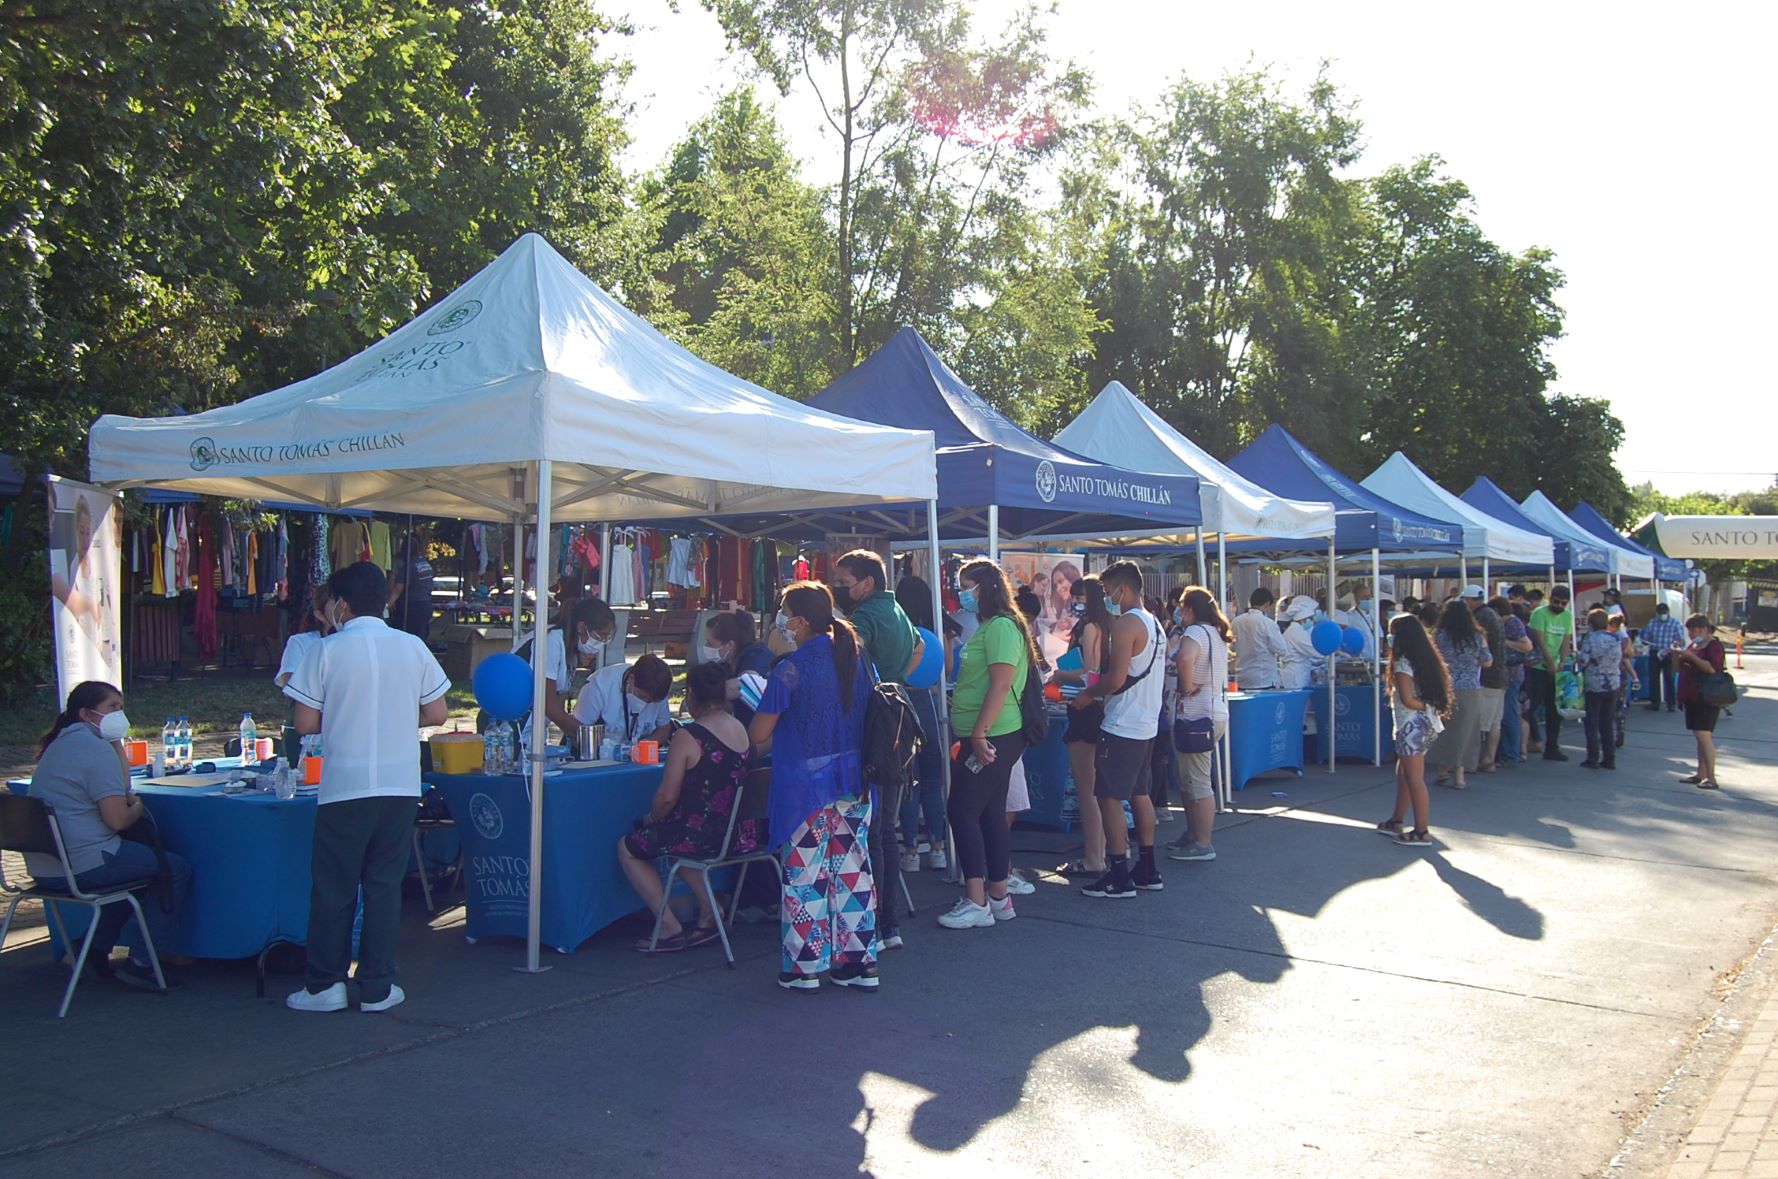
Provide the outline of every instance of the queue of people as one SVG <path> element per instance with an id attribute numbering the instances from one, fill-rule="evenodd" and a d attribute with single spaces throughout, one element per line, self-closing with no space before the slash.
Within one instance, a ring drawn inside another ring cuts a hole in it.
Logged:
<path id="1" fill-rule="evenodd" d="M 1066 868 L 1090 899 L 1128 899 L 1165 888 L 1157 856 L 1157 800 L 1176 769 L 1186 829 L 1163 847 L 1171 861 L 1214 861 L 1214 747 L 1228 732 L 1230 667 L 1244 692 L 1291 686 L 1317 603 L 1296 595 L 1273 617 L 1271 592 L 1260 588 L 1232 624 L 1207 589 L 1185 585 L 1162 603 L 1144 597 L 1141 569 L 1125 560 L 1069 583 L 1070 653 L 1050 668 L 1035 642 L 1030 615 L 999 563 L 972 559 L 957 572 L 957 601 L 974 622 L 958 653 L 948 735 L 939 729 L 936 689 L 906 686 L 923 659 L 931 590 L 914 577 L 890 592 L 882 558 L 862 549 L 839 558 L 831 584 L 799 580 L 783 589 L 769 635 L 762 640 L 745 612 L 711 618 L 687 681 L 683 726 L 670 714 L 671 670 L 655 655 L 598 669 L 568 706 L 570 649 L 585 658 L 612 638 L 613 613 L 596 599 L 578 602 L 546 640 L 548 718 L 666 742 L 663 776 L 649 811 L 613 851 L 641 903 L 662 912 L 657 936 L 636 942 L 643 953 L 676 953 L 718 940 L 709 890 L 694 886 L 695 918 L 667 911 L 656 859 L 775 849 L 781 945 L 779 985 L 790 991 L 879 988 L 878 953 L 904 944 L 895 900 L 900 872 L 918 870 L 920 816 L 932 833 L 931 867 L 943 867 L 949 829 L 964 893 L 937 921 L 946 930 L 984 930 L 1016 919 L 1014 896 L 1034 889 L 1012 869 L 1010 831 L 1028 732 L 1026 688 L 1046 681 L 1066 691 L 1068 756 L 1081 806 L 1082 855 Z M 314 600 L 314 637 L 279 682 L 294 703 L 296 730 L 326 738 L 312 866 L 308 980 L 286 1003 L 300 1012 L 344 1009 L 354 913 L 362 895 L 363 919 L 356 977 L 363 1011 L 384 1011 L 404 1001 L 395 966 L 395 935 L 420 782 L 417 727 L 442 723 L 449 682 L 423 642 L 384 623 L 390 590 L 379 568 L 363 562 L 337 571 Z M 1376 829 L 1406 847 L 1432 847 L 1427 765 L 1451 788 L 1536 753 L 1561 762 L 1558 672 L 1574 656 L 1584 683 L 1587 768 L 1615 769 L 1627 693 L 1635 687 L 1634 651 L 1621 619 L 1603 604 L 1588 611 L 1579 637 L 1564 586 L 1536 606 L 1520 586 L 1490 601 L 1473 585 L 1442 604 L 1408 602 L 1386 622 L 1387 674 L 1395 743 L 1396 807 Z M 33 791 L 56 805 L 76 877 L 84 887 L 143 875 L 155 856 L 132 838 L 148 813 L 130 788 L 121 695 L 108 684 L 80 684 L 41 744 Z M 1650 707 L 1680 707 L 1697 742 L 1697 768 L 1684 781 L 1716 787 L 1715 709 L 1700 688 L 1726 661 L 1707 617 L 1686 618 L 1681 639 L 1662 609 L 1642 637 L 1674 680 Z M 924 740 L 908 789 L 879 792 L 866 775 L 866 718 L 879 685 L 894 685 L 908 699 Z M 126 911 L 114 906 L 100 918 L 94 969 L 136 986 L 158 987 L 146 962 L 107 963 Z M 767 821 L 734 821 L 752 770 L 771 766 Z M 170 913 L 190 883 L 190 864 L 166 852 Z M 29 863 L 35 873 L 54 874 L 60 864 Z"/>

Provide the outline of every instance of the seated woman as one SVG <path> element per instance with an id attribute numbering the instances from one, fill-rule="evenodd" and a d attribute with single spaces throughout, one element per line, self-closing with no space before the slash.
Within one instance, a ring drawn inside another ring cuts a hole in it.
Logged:
<path id="1" fill-rule="evenodd" d="M 659 911 L 665 891 L 653 860 L 667 856 L 709 858 L 719 854 L 739 792 L 752 763 L 748 732 L 731 714 L 727 697 L 728 668 L 720 661 L 697 665 L 688 676 L 687 709 L 693 720 L 673 734 L 666 756 L 662 781 L 649 812 L 638 829 L 620 839 L 616 854 L 627 879 L 650 911 Z M 685 871 L 699 910 L 696 928 L 688 931 L 669 908 L 662 918 L 660 939 L 652 952 L 673 952 L 713 942 L 718 936 L 700 872 Z M 757 820 L 745 820 L 738 826 L 729 851 L 743 855 L 760 848 L 763 833 Z M 636 950 L 650 952 L 649 938 L 638 940 Z"/>
<path id="2" fill-rule="evenodd" d="M 153 826 L 142 799 L 133 792 L 127 754 L 123 744 L 130 731 L 120 692 L 108 683 L 89 681 L 77 685 L 68 695 L 67 706 L 41 740 L 29 794 L 53 807 L 76 883 L 87 891 L 105 891 L 130 881 L 156 877 L 159 862 L 151 846 L 122 837 L 141 822 L 143 829 Z M 135 957 L 113 965 L 109 957 L 133 911 L 125 904 L 111 904 L 100 911 L 92 934 L 86 969 L 98 977 L 111 978 L 137 989 L 159 991 L 151 964 Z M 166 858 L 171 909 L 165 912 L 156 898 L 145 899 L 141 907 L 158 952 L 165 953 L 171 914 L 179 911 L 191 878 L 191 865 L 181 856 L 168 852 Z M 41 884 L 66 887 L 62 864 L 55 855 L 24 853 L 25 868 Z"/>

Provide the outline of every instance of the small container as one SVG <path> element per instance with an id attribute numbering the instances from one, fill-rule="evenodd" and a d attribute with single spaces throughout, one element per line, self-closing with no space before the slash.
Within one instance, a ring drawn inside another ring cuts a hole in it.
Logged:
<path id="1" fill-rule="evenodd" d="M 141 767 L 149 765 L 149 743 L 145 740 L 131 740 L 124 742 L 129 764 L 132 767 Z"/>
<path id="2" fill-rule="evenodd" d="M 649 740 L 643 740 L 635 743 L 631 748 L 631 760 L 637 764 L 648 765 L 658 765 L 660 761 L 660 746 L 657 741 Z"/>
<path id="3" fill-rule="evenodd" d="M 440 733 L 434 735 L 430 740 L 434 768 L 437 772 L 449 775 L 483 773 L 485 749 L 483 739 L 475 733 Z"/>
<path id="4" fill-rule="evenodd" d="M 322 756 L 309 756 L 303 760 L 303 783 L 307 786 L 318 786 L 321 780 L 323 761 Z"/>
<path id="5" fill-rule="evenodd" d="M 257 737 L 255 743 L 255 760 L 260 763 L 272 761 L 275 755 L 275 739 L 270 737 Z"/>

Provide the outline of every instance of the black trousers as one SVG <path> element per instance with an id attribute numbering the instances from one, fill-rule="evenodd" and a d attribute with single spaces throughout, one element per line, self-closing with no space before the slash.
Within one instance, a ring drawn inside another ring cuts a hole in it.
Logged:
<path id="1" fill-rule="evenodd" d="M 1025 743 L 1021 732 L 989 738 L 996 755 L 994 761 L 982 767 L 979 773 L 968 769 L 972 742 L 963 739 L 958 755 L 953 758 L 951 792 L 946 809 L 963 878 L 982 878 L 992 883 L 1007 880 L 1010 870 L 1010 835 L 1005 816 L 1008 787 L 1012 770 L 1023 754 Z"/>
<path id="2" fill-rule="evenodd" d="M 1532 740 L 1538 740 L 1538 715 L 1541 710 L 1544 728 L 1544 753 L 1547 757 L 1558 751 L 1558 741 L 1563 719 L 1559 713 L 1555 679 L 1547 669 L 1528 668 L 1526 681 L 1532 695 L 1532 702 L 1528 711 L 1528 721 Z"/>
<path id="3" fill-rule="evenodd" d="M 396 979 L 395 951 L 400 919 L 401 889 L 412 851 L 412 833 L 418 809 L 417 796 L 377 797 L 329 803 L 318 807 L 311 861 L 312 882 L 307 945 L 307 988 L 314 993 L 346 979 L 351 960 L 353 924 L 360 887 L 364 895 L 357 970 L 361 1002 L 379 1002 L 387 997 Z"/>
<path id="4" fill-rule="evenodd" d="M 1585 695 L 1585 716 L 1584 721 L 1587 750 L 1587 760 L 1610 766 L 1615 764 L 1618 691 L 1598 692 L 1587 691 Z"/>
<path id="5" fill-rule="evenodd" d="M 876 907 L 878 935 L 885 937 L 898 927 L 897 907 L 900 899 L 900 844 L 897 818 L 900 810 L 902 789 L 899 785 L 891 790 L 878 789 L 877 806 L 873 809 L 868 841 L 874 885 L 873 898 Z"/>
<path id="6" fill-rule="evenodd" d="M 1648 707 L 1658 709 L 1665 703 L 1667 710 L 1673 710 L 1676 706 L 1676 682 L 1677 670 L 1675 658 L 1669 653 L 1655 653 L 1650 660 L 1649 688 L 1650 692 Z"/>

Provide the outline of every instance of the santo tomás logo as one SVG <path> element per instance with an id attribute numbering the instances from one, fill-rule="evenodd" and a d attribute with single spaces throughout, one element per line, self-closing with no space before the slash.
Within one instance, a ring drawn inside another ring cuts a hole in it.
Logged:
<path id="1" fill-rule="evenodd" d="M 1055 469 L 1050 461 L 1042 459 L 1036 467 L 1035 484 L 1038 495 L 1046 503 L 1053 502 L 1057 489 L 1057 477 Z"/>
<path id="2" fill-rule="evenodd" d="M 209 437 L 202 437 L 193 441 L 190 446 L 190 466 L 195 471 L 204 471 L 218 462 L 215 441 Z"/>
<path id="3" fill-rule="evenodd" d="M 488 840 L 497 840 L 503 832 L 504 827 L 503 816 L 498 806 L 488 795 L 479 792 L 472 795 L 469 806 L 471 819 L 479 833 Z"/>
<path id="4" fill-rule="evenodd" d="M 469 299 L 458 304 L 454 307 L 436 323 L 427 328 L 427 336 L 438 336 L 458 330 L 481 314 L 483 306 L 479 300 Z"/>

